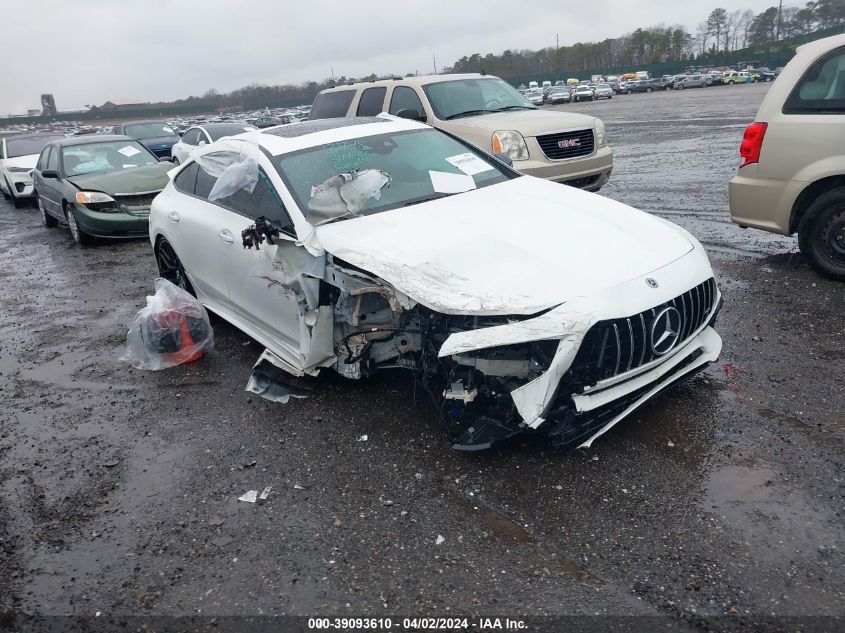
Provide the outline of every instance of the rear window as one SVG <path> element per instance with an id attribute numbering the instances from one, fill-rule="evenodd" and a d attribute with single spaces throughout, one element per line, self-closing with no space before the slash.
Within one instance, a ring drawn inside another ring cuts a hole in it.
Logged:
<path id="1" fill-rule="evenodd" d="M 845 112 L 845 47 L 832 51 L 815 62 L 805 73 L 793 90 L 783 107 L 783 114 L 840 114 Z"/>
<path id="2" fill-rule="evenodd" d="M 309 117 L 309 120 L 328 118 L 334 118 L 345 117 L 355 93 L 354 89 L 340 91 L 320 93 L 313 103 Z"/>

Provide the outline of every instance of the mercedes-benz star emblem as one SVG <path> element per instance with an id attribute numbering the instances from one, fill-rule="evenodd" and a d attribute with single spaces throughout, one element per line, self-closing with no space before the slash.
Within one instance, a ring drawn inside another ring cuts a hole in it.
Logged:
<path id="1" fill-rule="evenodd" d="M 678 341 L 680 336 L 682 321 L 681 316 L 678 310 L 672 306 L 668 306 L 660 311 L 656 316 L 651 327 L 651 347 L 654 354 L 658 356 L 665 355 L 674 348 Z"/>
<path id="2" fill-rule="evenodd" d="M 645 281 L 647 285 L 651 288 L 657 288 L 659 285 L 657 281 L 655 279 L 651 278 L 646 278 Z"/>

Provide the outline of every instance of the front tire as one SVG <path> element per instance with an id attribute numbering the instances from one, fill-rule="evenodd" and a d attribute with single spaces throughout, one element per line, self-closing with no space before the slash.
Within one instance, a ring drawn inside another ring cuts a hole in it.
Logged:
<path id="1" fill-rule="evenodd" d="M 46 228 L 52 228 L 56 227 L 58 223 L 57 219 L 47 213 L 42 201 L 40 197 L 39 198 L 36 192 L 37 205 L 41 216 L 42 222 Z"/>
<path id="2" fill-rule="evenodd" d="M 71 205 L 65 205 L 65 214 L 67 223 L 74 241 L 81 246 L 86 246 L 90 244 L 92 240 L 91 236 L 84 232 L 79 225 L 76 218 L 75 213 Z"/>
<path id="3" fill-rule="evenodd" d="M 652 89 L 651 88 L 647 88 L 646 91 L 648 93 L 652 92 Z"/>
<path id="4" fill-rule="evenodd" d="M 826 192 L 807 208 L 799 224 L 798 231 L 799 245 L 802 253 L 814 269 L 821 275 L 837 281 L 845 281 L 845 187 Z"/>
<path id="5" fill-rule="evenodd" d="M 679 84 L 677 87 L 678 90 L 682 90 L 684 89 L 684 85 L 683 84 Z"/>
<path id="6" fill-rule="evenodd" d="M 631 93 L 632 95 L 632 90 L 628 89 L 627 91 L 626 89 L 626 94 L 630 95 Z"/>
<path id="7" fill-rule="evenodd" d="M 181 262 L 167 239 L 162 237 L 157 243 L 155 250 L 155 257 L 159 272 L 159 276 L 167 280 L 196 297 L 196 294 Z"/>

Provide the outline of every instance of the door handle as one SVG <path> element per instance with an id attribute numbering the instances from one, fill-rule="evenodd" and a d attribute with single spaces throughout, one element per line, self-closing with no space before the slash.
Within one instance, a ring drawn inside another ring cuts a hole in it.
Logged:
<path id="1" fill-rule="evenodd" d="M 218 236 L 225 242 L 230 243 L 234 243 L 234 236 L 230 231 L 226 229 L 219 230 Z"/>
<path id="2" fill-rule="evenodd" d="M 180 221 L 180 217 L 178 213 L 174 211 L 172 211 L 168 213 L 168 220 L 174 223 L 178 223 Z"/>

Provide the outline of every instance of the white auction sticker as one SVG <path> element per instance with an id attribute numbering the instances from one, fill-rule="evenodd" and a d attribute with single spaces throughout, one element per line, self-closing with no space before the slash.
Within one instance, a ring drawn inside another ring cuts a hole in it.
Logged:
<path id="1" fill-rule="evenodd" d="M 472 176 L 486 171 L 493 170 L 492 166 L 474 154 L 468 152 L 463 154 L 447 157 L 446 161 L 452 164 L 466 174 Z"/>
<path id="2" fill-rule="evenodd" d="M 456 174 L 446 172 L 430 171 L 429 172 L 434 192 L 452 194 L 465 192 L 476 188 L 476 185 L 472 177 L 468 175 Z"/>
<path id="3" fill-rule="evenodd" d="M 126 146 L 116 151 L 127 157 L 131 157 L 140 153 L 140 151 L 134 147 L 130 146 Z"/>

